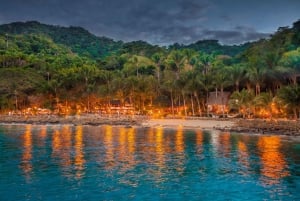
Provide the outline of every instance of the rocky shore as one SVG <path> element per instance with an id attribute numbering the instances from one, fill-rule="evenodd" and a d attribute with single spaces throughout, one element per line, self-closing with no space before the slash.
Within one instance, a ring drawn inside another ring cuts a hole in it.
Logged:
<path id="1" fill-rule="evenodd" d="M 225 128 L 215 128 L 222 131 L 236 132 L 243 133 L 248 133 L 267 134 L 287 135 L 290 136 L 300 136 L 300 121 L 290 120 L 271 120 L 255 119 L 249 120 L 251 119 L 240 119 L 235 122 L 234 126 Z"/>
<path id="2" fill-rule="evenodd" d="M 247 133 L 266 134 L 273 134 L 293 136 L 300 136 L 300 121 L 286 120 L 274 120 L 252 119 L 180 119 L 150 119 L 146 116 L 134 115 L 110 115 L 88 114 L 83 114 L 81 115 L 66 116 L 52 115 L 30 115 L 26 116 L 22 115 L 0 115 L 0 123 L 11 124 L 17 123 L 32 124 L 61 124 L 84 125 L 109 125 L 134 126 L 152 127 L 161 126 L 168 128 L 176 128 L 181 125 L 183 128 L 204 129 L 212 129 L 229 132 Z"/>
<path id="3" fill-rule="evenodd" d="M 106 125 L 104 124 L 113 125 L 117 125 L 130 126 L 139 125 L 146 117 L 142 116 L 122 115 L 108 115 L 88 114 L 82 115 L 67 116 L 51 115 L 30 115 L 26 116 L 22 115 L 0 115 L 0 123 L 13 123 L 36 124 L 63 124 L 84 125 Z"/>

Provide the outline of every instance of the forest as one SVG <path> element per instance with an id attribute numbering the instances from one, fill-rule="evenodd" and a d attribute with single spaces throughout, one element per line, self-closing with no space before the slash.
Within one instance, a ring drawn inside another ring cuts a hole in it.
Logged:
<path id="1" fill-rule="evenodd" d="M 76 114 L 84 112 L 95 112 L 110 113 L 112 108 L 117 108 L 123 112 L 127 109 L 136 114 L 186 116 L 207 116 L 209 112 L 207 105 L 208 97 L 210 92 L 231 92 L 226 113 L 239 114 L 244 117 L 275 118 L 300 118 L 300 19 L 290 27 L 281 27 L 272 35 L 268 38 L 239 45 L 222 45 L 216 40 L 202 40 L 189 45 L 175 44 L 165 47 L 150 44 L 144 41 L 124 42 L 96 36 L 81 27 L 65 27 L 42 24 L 34 21 L 28 22 L 18 22 L 0 25 L 0 113 L 6 113 L 10 112 L 19 113 L 29 111 L 33 113 L 42 108 L 54 112 L 62 114 Z"/>

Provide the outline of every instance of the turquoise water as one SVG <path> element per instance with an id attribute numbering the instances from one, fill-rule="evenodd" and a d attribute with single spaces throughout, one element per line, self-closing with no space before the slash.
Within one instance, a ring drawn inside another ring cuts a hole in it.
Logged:
<path id="1" fill-rule="evenodd" d="M 89 126 L 70 126 L 0 125 L 0 200 L 6 201 L 11 200 L 98 200 L 300 200 L 300 139 L 279 136 L 247 135 L 190 130 L 154 128 L 131 128 L 104 126 L 95 127 Z"/>

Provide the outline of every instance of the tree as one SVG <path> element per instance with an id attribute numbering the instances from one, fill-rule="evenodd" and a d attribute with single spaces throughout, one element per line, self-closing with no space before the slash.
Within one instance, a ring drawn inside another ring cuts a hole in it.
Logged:
<path id="1" fill-rule="evenodd" d="M 179 50 L 172 50 L 168 56 L 166 61 L 168 65 L 167 65 L 169 69 L 175 72 L 176 78 L 177 79 L 179 79 L 179 75 L 182 70 L 182 69 L 184 65 L 185 59 L 185 55 Z"/>
<path id="2" fill-rule="evenodd" d="M 176 85 L 176 77 L 175 73 L 173 73 L 169 70 L 165 70 L 164 73 L 164 79 L 162 84 L 162 88 L 163 90 L 168 92 L 170 96 L 171 106 L 171 111 L 173 116 L 175 115 L 174 106 L 174 99 L 175 94 L 178 89 Z"/>
<path id="3" fill-rule="evenodd" d="M 278 91 L 277 97 L 284 103 L 289 110 L 293 111 L 294 117 L 296 120 L 298 115 L 298 114 L 300 111 L 300 86 L 298 85 L 294 85 L 292 86 L 286 86 L 282 88 Z"/>
<path id="4" fill-rule="evenodd" d="M 230 85 L 230 80 L 227 78 L 229 77 L 227 69 L 225 67 L 224 61 L 229 58 L 225 57 L 219 57 L 214 61 L 213 65 L 213 69 L 212 72 L 214 75 L 213 83 L 215 87 L 216 93 L 218 92 L 218 89 L 220 89 L 221 95 L 222 98 L 224 93 L 224 88 Z M 222 112 L 224 117 L 224 109 L 222 106 Z M 222 100 L 222 105 L 224 105 L 223 101 L 223 97 Z"/>
<path id="5" fill-rule="evenodd" d="M 273 98 L 274 99 L 273 95 L 270 93 L 264 92 L 262 93 L 261 93 L 257 96 L 254 99 L 254 105 L 260 109 L 260 111 L 264 112 L 265 114 L 270 116 L 271 119 L 272 117 L 272 104 L 274 104 Z M 264 113 L 263 115 L 265 115 Z"/>
<path id="6" fill-rule="evenodd" d="M 97 68 L 93 65 L 88 65 L 86 64 L 84 65 L 78 69 L 80 78 L 83 78 L 85 85 L 85 91 L 87 95 L 87 109 L 89 113 L 90 111 L 90 95 L 95 89 L 95 79 L 99 73 Z"/>
<path id="7" fill-rule="evenodd" d="M 251 112 L 251 108 L 253 104 L 254 96 L 253 92 L 244 89 L 241 91 L 236 91 L 230 96 L 229 105 L 230 109 L 238 110 L 239 113 L 243 115 L 243 118 L 245 118 L 247 114 L 250 114 Z"/>
<path id="8" fill-rule="evenodd" d="M 198 92 L 202 90 L 200 89 L 205 89 L 205 84 L 203 83 L 203 79 L 204 75 L 198 72 L 195 69 L 189 72 L 188 73 L 188 80 L 186 84 L 186 87 L 188 91 L 189 91 L 191 95 L 192 111 L 193 115 L 195 115 L 194 110 L 193 97 L 195 97 L 197 104 L 198 108 L 198 112 L 201 117 L 201 109 L 199 95 L 200 93 Z"/>
<path id="9" fill-rule="evenodd" d="M 151 58 L 154 63 L 155 63 L 156 71 L 156 76 L 158 83 L 160 83 L 161 77 L 161 68 L 165 58 L 164 59 L 164 55 L 161 53 L 156 53 L 154 54 L 153 54 Z"/>
<path id="10" fill-rule="evenodd" d="M 295 86 L 297 83 L 297 77 L 299 77 L 300 75 L 300 48 L 296 49 L 298 50 L 287 51 L 289 52 L 284 53 L 280 61 L 280 64 L 288 68 L 287 69 L 288 74 L 292 81 Z"/>
<path id="11" fill-rule="evenodd" d="M 188 87 L 187 85 L 189 77 L 188 76 L 188 72 L 184 72 L 180 73 L 179 79 L 177 79 L 175 83 L 179 90 L 181 94 L 183 100 L 183 104 L 185 115 L 186 117 L 187 115 L 187 111 L 186 100 L 186 96 L 189 91 L 188 92 Z M 180 96 L 179 97 L 180 99 Z"/>
<path id="12" fill-rule="evenodd" d="M 245 68 L 243 64 L 233 64 L 235 65 L 228 66 L 225 68 L 230 78 L 229 80 L 231 80 L 235 86 L 235 90 L 238 91 L 239 91 L 240 86 L 240 82 L 245 78 Z"/>
<path id="13" fill-rule="evenodd" d="M 255 86 L 255 94 L 256 96 L 260 94 L 261 90 L 261 87 L 264 82 L 265 79 L 268 71 L 265 67 L 259 67 L 254 65 L 250 65 L 246 70 L 246 76 L 249 81 Z"/>

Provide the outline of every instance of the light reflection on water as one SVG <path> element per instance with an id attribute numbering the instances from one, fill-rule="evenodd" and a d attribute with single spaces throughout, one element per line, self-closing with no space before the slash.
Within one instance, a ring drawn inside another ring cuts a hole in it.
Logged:
<path id="1" fill-rule="evenodd" d="M 159 127 L 153 128 L 131 128 L 107 126 L 94 127 L 90 126 L 34 126 L 30 125 L 6 126 L 2 125 L 0 129 L 0 146 L 2 154 L 0 158 L 0 187 L 3 199 L 14 200 L 24 200 L 24 195 L 27 200 L 40 200 L 34 196 L 38 194 L 40 198 L 50 200 L 56 198 L 63 200 L 93 198 L 88 200 L 151 199 L 159 199 L 220 200 L 226 199 L 235 200 L 243 199 L 250 200 L 275 199 L 287 199 L 296 200 L 300 198 L 300 174 L 299 170 L 300 164 L 300 141 L 278 136 L 250 135 L 243 135 L 195 130 L 183 130 L 182 126 L 174 130 Z M 13 195 L 4 192 L 12 185 L 19 190 Z M 11 154 L 15 157 L 10 159 Z"/>
<path id="2" fill-rule="evenodd" d="M 276 136 L 261 136 L 258 141 L 258 148 L 260 152 L 260 157 L 262 165 L 261 170 L 262 181 L 266 184 L 269 185 L 276 184 L 280 182 L 280 179 L 286 177 L 290 175 L 288 168 L 287 163 L 283 154 L 280 149 L 281 147 L 281 141 L 280 137 Z"/>
<path id="3" fill-rule="evenodd" d="M 32 162 L 31 164 L 32 156 L 32 140 L 31 125 L 26 125 L 26 130 L 23 135 L 23 145 L 24 149 L 23 150 L 22 159 L 20 165 L 21 169 L 22 169 L 27 180 L 31 179 L 30 178 L 30 174 L 32 170 Z"/>

